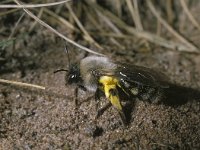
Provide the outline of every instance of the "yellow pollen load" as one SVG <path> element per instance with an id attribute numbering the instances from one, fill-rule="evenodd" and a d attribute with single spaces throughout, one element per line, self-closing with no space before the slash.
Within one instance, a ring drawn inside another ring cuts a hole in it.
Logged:
<path id="1" fill-rule="evenodd" d="M 117 90 L 118 80 L 116 78 L 108 76 L 103 76 L 101 77 L 100 77 L 99 81 L 102 85 L 103 83 L 103 87 L 106 97 L 107 98 L 108 98 L 114 107 L 116 107 L 118 110 L 122 110 L 122 108 L 119 98 L 119 94 L 118 96 Z M 113 89 L 114 92 L 112 92 Z M 114 96 L 113 94 L 114 93 Z"/>

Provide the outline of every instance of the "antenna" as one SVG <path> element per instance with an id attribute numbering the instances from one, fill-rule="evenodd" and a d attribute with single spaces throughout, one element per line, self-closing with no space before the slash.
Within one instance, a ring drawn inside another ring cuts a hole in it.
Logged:
<path id="1" fill-rule="evenodd" d="M 70 68 L 70 64 L 71 66 L 70 61 L 69 54 L 66 43 L 65 44 L 65 49 L 64 49 L 67 54 L 68 62 L 68 69 L 59 69 L 53 72 L 54 73 L 61 72 L 65 71 L 63 72 L 68 72 Z"/>
<path id="2" fill-rule="evenodd" d="M 71 65 L 70 60 L 69 53 L 66 42 L 65 45 L 65 52 L 67 53 L 68 63 L 68 68 L 69 70 Z"/>
<path id="3" fill-rule="evenodd" d="M 59 69 L 55 71 L 52 73 L 62 72 L 62 71 L 66 72 L 70 71 L 66 69 Z"/>

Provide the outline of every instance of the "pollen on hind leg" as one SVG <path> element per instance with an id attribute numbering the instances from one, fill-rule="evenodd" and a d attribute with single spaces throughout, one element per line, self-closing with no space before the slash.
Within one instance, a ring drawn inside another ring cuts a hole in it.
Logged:
<path id="1" fill-rule="evenodd" d="M 116 88 L 114 89 L 110 89 L 109 92 L 109 97 L 108 97 L 110 101 L 114 107 L 121 111 L 122 109 L 122 105 L 121 105 L 118 93 L 117 89 Z"/>

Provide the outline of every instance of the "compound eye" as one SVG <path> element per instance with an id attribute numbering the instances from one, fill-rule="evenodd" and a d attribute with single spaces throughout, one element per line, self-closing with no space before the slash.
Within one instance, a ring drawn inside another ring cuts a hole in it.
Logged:
<path id="1" fill-rule="evenodd" d="M 72 79 L 76 78 L 76 75 L 73 75 L 69 77 Z"/>
<path id="2" fill-rule="evenodd" d="M 70 84 L 79 82 L 78 76 L 75 74 L 73 74 L 69 76 L 68 79 L 68 83 Z"/>

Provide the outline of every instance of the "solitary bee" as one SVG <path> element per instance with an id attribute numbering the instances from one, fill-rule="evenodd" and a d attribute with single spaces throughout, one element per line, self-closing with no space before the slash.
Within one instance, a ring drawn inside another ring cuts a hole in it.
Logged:
<path id="1" fill-rule="evenodd" d="M 99 110 L 97 116 L 99 116 L 104 108 L 111 106 L 115 107 L 118 111 L 124 124 L 127 122 L 127 119 L 124 112 L 124 108 L 122 104 L 123 97 L 120 95 L 124 95 L 130 99 L 138 98 L 141 100 L 147 100 L 151 102 L 155 102 L 159 101 L 162 96 L 162 92 L 164 88 L 169 88 L 164 75 L 153 70 L 145 67 L 137 66 L 129 64 L 116 62 L 106 57 L 90 56 L 83 59 L 78 63 L 70 66 L 69 70 L 67 72 L 66 78 L 67 84 L 76 84 L 77 86 L 75 93 L 76 98 L 79 87 L 85 90 L 91 91 L 95 93 L 95 99 L 99 99 L 99 92 L 105 93 L 104 94 L 109 101 L 109 102 L 105 107 Z"/>

